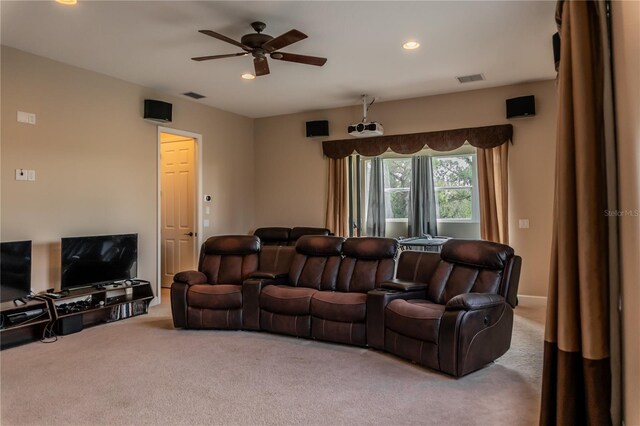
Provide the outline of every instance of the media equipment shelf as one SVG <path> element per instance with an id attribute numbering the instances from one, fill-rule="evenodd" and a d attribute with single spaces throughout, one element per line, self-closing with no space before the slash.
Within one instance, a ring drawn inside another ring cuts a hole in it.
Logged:
<path id="1" fill-rule="evenodd" d="M 126 284 L 122 283 L 112 284 L 96 287 L 87 287 L 76 289 L 72 289 L 56 294 L 47 294 L 41 295 L 47 302 L 56 324 L 56 333 L 63 335 L 79 331 L 85 326 L 101 322 L 107 322 L 122 319 L 147 313 L 149 304 L 154 296 L 150 282 L 141 280 L 127 280 Z"/>
<path id="2" fill-rule="evenodd" d="M 26 303 L 17 305 L 12 301 L 2 302 L 0 305 L 0 335 L 1 347 L 5 348 L 36 339 L 41 338 L 44 329 L 47 324 L 51 322 L 52 317 L 46 301 L 42 300 L 26 299 Z"/>

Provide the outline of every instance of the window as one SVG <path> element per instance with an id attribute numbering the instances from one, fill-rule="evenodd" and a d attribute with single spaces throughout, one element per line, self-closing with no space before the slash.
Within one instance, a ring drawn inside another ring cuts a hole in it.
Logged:
<path id="1" fill-rule="evenodd" d="M 442 156 L 433 156 L 434 151 L 422 152 L 421 155 L 431 155 L 433 185 L 436 201 L 436 211 L 438 222 L 463 223 L 479 222 L 476 154 L 466 147 L 460 151 Z M 406 236 L 408 232 L 409 207 L 412 173 L 412 156 L 403 156 L 388 153 L 383 156 L 383 168 L 386 232 L 388 236 L 402 235 Z M 351 215 L 356 235 L 364 235 L 364 226 L 366 222 L 370 187 L 371 159 L 354 156 L 352 182 L 353 194 Z"/>
<path id="2" fill-rule="evenodd" d="M 409 195 L 411 179 L 411 158 L 389 158 L 383 160 L 386 213 L 386 217 L 393 219 L 407 219 L 408 215 Z"/>
<path id="3" fill-rule="evenodd" d="M 476 156 L 472 154 L 464 155 L 431 157 L 436 206 L 438 220 L 457 221 L 478 221 L 479 213 L 477 190 L 477 177 Z"/>

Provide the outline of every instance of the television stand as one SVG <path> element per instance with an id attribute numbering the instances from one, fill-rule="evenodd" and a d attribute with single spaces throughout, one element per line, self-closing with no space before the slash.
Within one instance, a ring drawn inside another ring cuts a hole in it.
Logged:
<path id="1" fill-rule="evenodd" d="M 74 289 L 70 289 L 54 295 L 48 294 L 40 295 L 48 304 L 54 321 L 56 334 L 65 335 L 80 331 L 85 327 L 99 323 L 115 321 L 147 313 L 149 305 L 154 296 L 150 281 L 142 280 L 127 280 L 127 283 L 118 283 Z"/>
<path id="2" fill-rule="evenodd" d="M 0 305 L 0 346 L 2 349 L 28 342 L 41 339 L 46 325 L 51 322 L 52 316 L 46 301 L 26 298 L 24 304 L 17 305 L 12 301 L 2 302 Z"/>

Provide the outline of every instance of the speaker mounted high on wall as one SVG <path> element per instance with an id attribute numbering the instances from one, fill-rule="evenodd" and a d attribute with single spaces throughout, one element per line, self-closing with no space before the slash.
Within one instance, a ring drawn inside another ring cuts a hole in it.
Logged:
<path id="1" fill-rule="evenodd" d="M 553 54 L 554 60 L 555 70 L 559 72 L 560 60 L 560 55 L 561 49 L 560 36 L 558 32 L 556 32 L 552 37 Z"/>
<path id="2" fill-rule="evenodd" d="M 327 120 L 320 120 L 318 121 L 312 121 L 306 122 L 306 137 L 310 137 L 327 136 L 329 135 L 329 124 Z"/>
<path id="3" fill-rule="evenodd" d="M 167 123 L 172 121 L 172 104 L 157 100 L 145 99 L 144 102 L 144 119 L 151 120 L 156 122 Z"/>
<path id="4" fill-rule="evenodd" d="M 526 96 L 508 99 L 506 101 L 506 118 L 510 118 L 525 117 L 534 116 L 536 112 L 535 107 L 535 99 L 534 95 Z"/>

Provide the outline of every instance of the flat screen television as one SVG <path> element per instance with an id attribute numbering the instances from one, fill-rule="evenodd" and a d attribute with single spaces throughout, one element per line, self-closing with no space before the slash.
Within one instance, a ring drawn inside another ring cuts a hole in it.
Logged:
<path id="1" fill-rule="evenodd" d="M 138 234 L 124 234 L 116 235 L 61 238 L 61 290 L 94 285 L 103 285 L 137 277 L 137 252 Z"/>
<path id="2" fill-rule="evenodd" d="M 27 296 L 31 291 L 32 241 L 17 241 L 15 242 L 4 242 L 0 243 L 0 296 L 1 302 L 9 301 Z"/>

